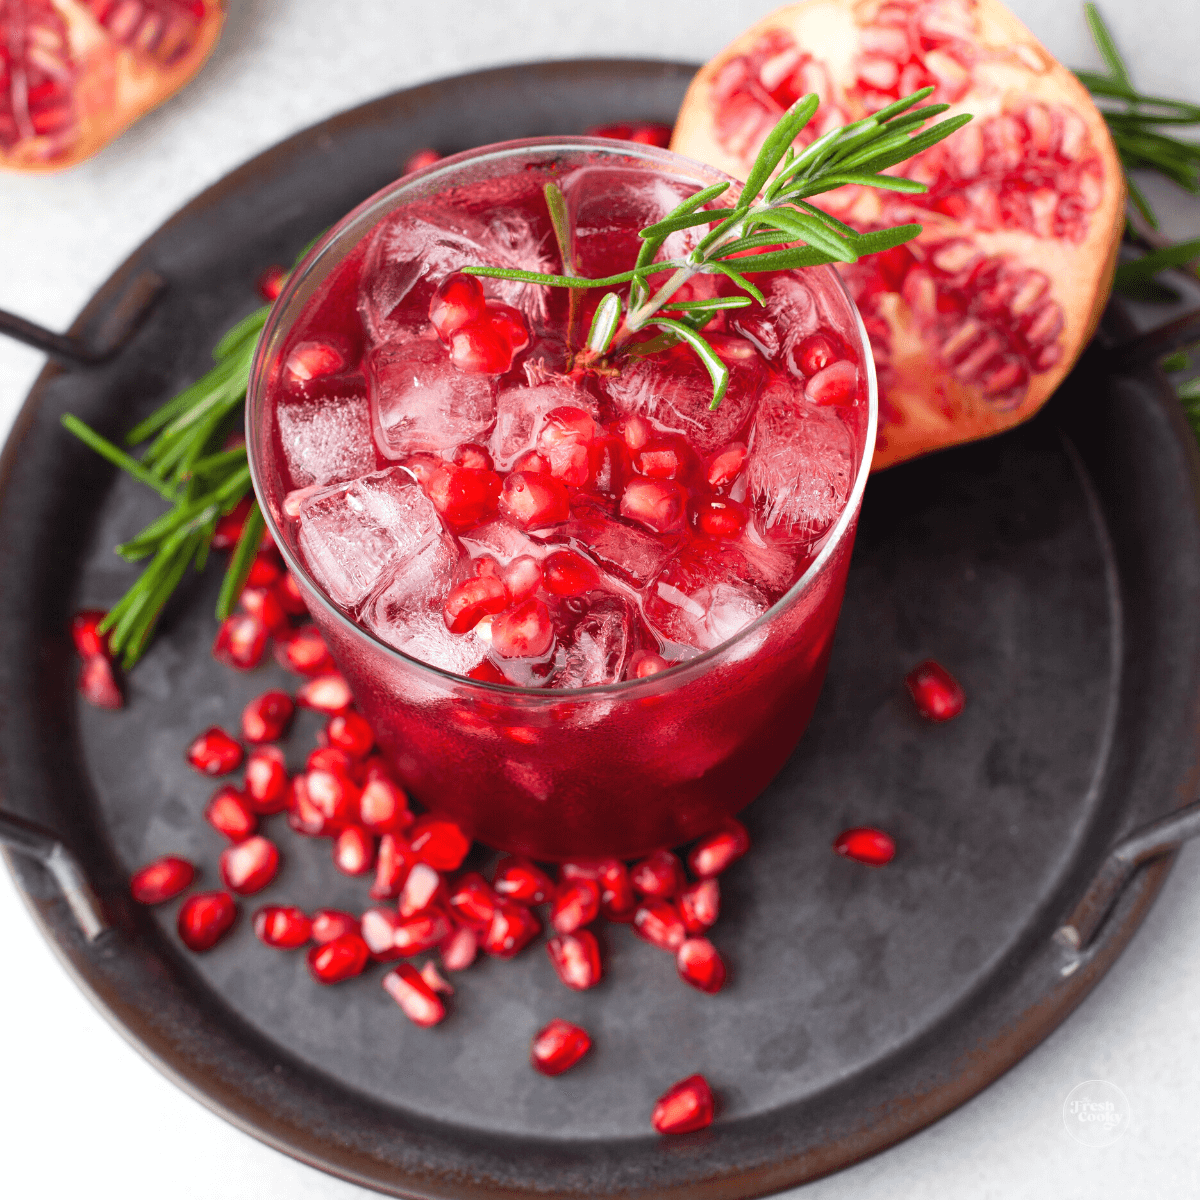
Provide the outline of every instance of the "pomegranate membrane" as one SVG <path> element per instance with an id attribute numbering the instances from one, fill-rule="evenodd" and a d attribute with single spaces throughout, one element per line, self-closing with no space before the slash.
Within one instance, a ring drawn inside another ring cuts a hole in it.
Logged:
<path id="1" fill-rule="evenodd" d="M 603 289 L 572 290 L 460 273 L 471 264 L 558 273 L 565 269 L 543 190 L 552 181 L 565 199 L 572 236 L 570 273 L 601 279 L 628 269 L 638 254 L 638 232 L 719 176 L 659 149 L 545 139 L 471 152 L 397 183 L 348 216 L 294 274 L 265 331 L 250 386 L 250 458 L 262 509 L 341 672 L 407 788 L 485 843 L 542 859 L 642 853 L 705 833 L 758 794 L 790 752 L 811 713 L 825 671 L 874 431 L 874 379 L 856 310 L 831 268 L 754 275 L 767 303 L 710 320 L 702 332 L 731 372 L 727 393 L 714 411 L 711 379 L 691 349 L 645 333 L 597 367 L 580 353 Z M 696 275 L 674 302 L 736 293 L 722 276 Z M 704 231 L 671 234 L 662 256 L 684 255 Z"/>

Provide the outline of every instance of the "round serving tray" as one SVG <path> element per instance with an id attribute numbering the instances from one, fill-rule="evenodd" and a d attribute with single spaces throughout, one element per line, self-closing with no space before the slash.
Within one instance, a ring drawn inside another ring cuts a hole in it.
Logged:
<path id="1" fill-rule="evenodd" d="M 180 852 L 201 863 L 211 884 L 221 839 L 199 817 L 213 786 L 184 766 L 182 749 L 207 724 L 235 725 L 244 702 L 269 686 L 292 683 L 273 667 L 238 676 L 210 659 L 217 566 L 174 600 L 118 714 L 79 703 L 67 623 L 74 608 L 112 603 L 135 575 L 111 550 L 159 509 L 155 498 L 76 443 L 58 424 L 71 411 L 114 438 L 204 368 L 218 335 L 257 303 L 252 281 L 396 175 L 407 154 L 429 144 L 446 153 L 504 138 L 577 132 L 602 121 L 672 118 L 693 68 L 668 62 L 590 61 L 521 66 L 463 76 L 385 97 L 299 134 L 218 182 L 151 237 L 100 291 L 72 331 L 86 339 L 114 323 L 133 282 L 155 272 L 166 285 L 131 339 L 105 365 L 44 371 L 22 410 L 0 466 L 0 790 L 5 811 L 54 831 L 81 866 L 110 928 L 89 941 L 55 881 L 70 873 L 20 856 L 8 860 L 36 918 L 84 991 L 151 1061 L 205 1104 L 264 1141 L 319 1168 L 391 1194 L 418 1197 L 752 1197 L 812 1179 L 889 1146 L 977 1093 L 1047 1035 L 1086 995 L 1135 932 L 1170 868 L 1165 856 L 1135 875 L 1092 941 L 1075 953 L 1054 938 L 1121 837 L 1193 799 L 1200 756 L 1200 542 L 1195 444 L 1162 377 L 1152 370 L 1116 374 L 1098 353 L 1084 360 L 1040 418 L 1008 435 L 888 471 L 870 482 L 828 682 L 809 731 L 778 779 L 745 813 L 756 848 L 723 878 L 724 911 L 713 938 L 733 966 L 732 983 L 711 998 L 680 985 L 670 959 L 616 926 L 605 928 L 606 981 L 586 994 L 564 990 L 541 950 L 458 974 L 452 1017 L 430 1032 L 409 1025 L 372 977 L 326 989 L 309 981 L 302 956 L 266 950 L 246 921 L 211 954 L 189 955 L 173 933 L 175 904 L 148 912 L 127 900 L 130 869 L 161 852 Z M 286 867 L 259 900 L 363 907 L 366 888 L 334 871 L 326 845 L 280 833 Z M 705 1132 L 662 1140 L 649 1132 L 648 1110 L 667 1084 L 701 1070 L 719 1093 L 719 1120 Z M 903 673 L 927 655 L 948 664 L 967 689 L 966 712 L 945 727 L 923 724 L 903 692 Z M 593 1032 L 597 1050 L 559 1080 L 541 1079 L 525 1063 L 530 1034 L 553 1015 L 578 1020 Z M 851 824 L 879 824 L 897 835 L 897 858 L 875 871 L 832 855 L 830 840 Z M 298 766 L 315 724 L 294 732 L 288 756 Z M 1108 314 L 1108 331 L 1127 332 L 1119 313 Z"/>

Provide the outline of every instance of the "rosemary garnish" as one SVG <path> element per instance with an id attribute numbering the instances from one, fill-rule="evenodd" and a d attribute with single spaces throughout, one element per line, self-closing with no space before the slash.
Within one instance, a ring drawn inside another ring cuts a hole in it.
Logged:
<path id="1" fill-rule="evenodd" d="M 902 244 L 922 232 L 917 223 L 861 234 L 809 202 L 812 197 L 847 184 L 872 186 L 910 194 L 927 191 L 922 183 L 883 173 L 943 139 L 973 118 L 963 113 L 916 133 L 918 128 L 950 107 L 944 104 L 914 108 L 935 90 L 931 87 L 920 90 L 862 120 L 831 130 L 799 150 L 793 142 L 818 109 L 819 97 L 812 93 L 797 100 L 768 135 L 733 206 L 705 208 L 729 192 L 730 183 L 717 183 L 694 194 L 659 221 L 641 230 L 642 247 L 634 265 L 625 272 L 599 279 L 584 279 L 574 273 L 574 264 L 564 261 L 564 274 L 556 275 L 477 265 L 462 268 L 465 273 L 577 290 L 629 286 L 624 300 L 613 290 L 598 307 L 584 348 L 575 356 L 573 365 L 610 368 L 612 358 L 622 352 L 646 352 L 648 345 L 633 341 L 644 329 L 657 329 L 663 340 L 653 339 L 655 349 L 682 342 L 692 347 L 714 383 L 712 407 L 717 408 L 728 386 L 729 370 L 699 331 L 722 309 L 764 301 L 747 275 L 847 261 Z M 672 303 L 672 297 L 692 276 L 718 273 L 730 279 L 746 296 Z M 691 253 L 681 258 L 657 259 L 670 233 L 711 225 Z M 564 210 L 556 187 L 551 214 Z"/>

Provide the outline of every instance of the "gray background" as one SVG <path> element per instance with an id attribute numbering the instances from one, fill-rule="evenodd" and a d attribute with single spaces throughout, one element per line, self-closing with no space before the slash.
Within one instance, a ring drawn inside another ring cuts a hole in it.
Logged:
<path id="1" fill-rule="evenodd" d="M 94 159 L 58 177 L 0 176 L 0 306 L 62 329 L 113 268 L 183 202 L 247 158 L 310 123 L 393 89 L 450 74 L 517 61 L 606 55 L 704 59 L 776 5 L 712 0 L 612 0 L 603 5 L 554 2 L 413 4 L 389 0 L 234 0 L 223 39 L 198 81 Z M 883 1155 L 803 1189 L 805 1200 L 1030 1197 L 1178 1197 L 1200 1195 L 1195 1126 L 1200 1106 L 1200 951 L 1193 931 L 1200 925 L 1200 846 L 1185 850 L 1159 901 L 1126 955 L 1068 1023 L 985 1093 L 926 1131 Z M 369 1194 L 289 1160 L 220 1121 L 165 1080 L 114 1032 L 75 989 L 33 927 L 7 874 L 0 872 L 2 1074 L 0 1132 L 5 1197 L 168 1194 L 176 1200 L 348 1199 Z M 1148 91 L 1200 100 L 1195 68 L 1200 16 L 1195 0 L 1106 1 L 1101 5 L 1139 84 Z M 1091 1149 L 1069 1138 L 1062 1123 L 1063 1100 L 1078 1083 L 1098 1077 L 1116 1084 L 1130 1100 L 1130 1131 L 1116 1145 Z M 1059 58 L 1071 65 L 1097 65 L 1078 4 L 1060 0 L 1012 0 L 1012 6 Z M 42 364 L 41 355 L 0 340 L 0 432 L 5 434 Z M 1168 231 L 1179 237 L 1200 235 L 1200 207 L 1155 187 L 1169 209 Z"/>

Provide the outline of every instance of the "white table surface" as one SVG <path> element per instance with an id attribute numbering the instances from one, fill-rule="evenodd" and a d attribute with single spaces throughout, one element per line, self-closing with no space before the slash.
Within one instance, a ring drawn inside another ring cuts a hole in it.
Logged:
<path id="1" fill-rule="evenodd" d="M 238 164 L 301 127 L 394 89 L 469 70 L 518 61 L 595 55 L 704 59 L 775 5 L 757 0 L 613 0 L 593 5 L 558 0 L 421 4 L 384 0 L 234 0 L 222 41 L 198 81 L 94 159 L 63 176 L 0 176 L 0 306 L 62 329 L 114 267 L 180 205 Z M 1200 1157 L 1195 1152 L 1200 1083 L 1200 846 L 1185 849 L 1159 900 L 1126 954 L 1067 1023 L 998 1082 L 954 1113 L 890 1151 L 802 1190 L 805 1200 L 1031 1197 L 1183 1197 L 1200 1195 Z M 0 875 L 0 1198 L 170 1196 L 175 1200 L 351 1199 L 371 1194 L 293 1161 L 227 1125 L 158 1074 L 78 993 L 30 920 L 7 872 Z M 1195 68 L 1200 19 L 1196 0 L 1105 1 L 1102 6 L 1142 88 L 1200 100 Z M 1128 1133 L 1114 1145 L 1091 1149 L 1069 1138 L 1062 1121 L 1063 1100 L 1078 1083 L 1100 1077 L 1124 1091 L 1133 1113 Z M 1062 61 L 1097 66 L 1079 5 L 1065 0 L 1012 0 L 1012 6 Z M 0 433 L 6 433 L 43 360 L 37 353 L 0 340 Z M 1200 235 L 1200 208 L 1183 205 L 1172 220 L 1175 236 Z"/>

